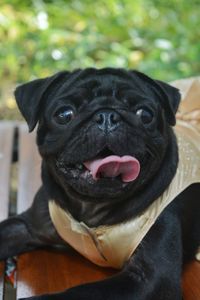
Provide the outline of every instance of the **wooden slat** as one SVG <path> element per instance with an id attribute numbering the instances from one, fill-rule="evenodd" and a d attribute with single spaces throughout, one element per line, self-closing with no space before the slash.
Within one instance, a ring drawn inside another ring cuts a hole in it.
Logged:
<path id="1" fill-rule="evenodd" d="M 194 261 L 186 266 L 185 265 L 183 276 L 183 290 L 184 300 L 200 300 L 200 263 L 196 261 Z"/>
<path id="2" fill-rule="evenodd" d="M 112 275 L 115 271 L 105 268 L 97 267 L 81 256 L 73 251 L 67 252 L 55 252 L 48 250 L 38 250 L 31 253 L 24 254 L 18 257 L 17 298 L 29 297 L 30 296 L 61 291 L 65 289 L 79 284 L 103 279 Z M 19 212 L 23 211 L 29 206 L 36 191 L 40 183 L 40 159 L 37 153 L 34 140 L 34 134 L 28 134 L 27 129 L 25 125 L 20 125 L 20 168 L 19 172 L 18 209 Z M 189 264 L 185 270 L 183 278 L 184 300 L 200 300 L 200 267 L 198 263 Z"/>
<path id="3" fill-rule="evenodd" d="M 12 157 L 13 140 L 14 130 L 14 124 L 9 122 L 0 122 L 0 222 L 8 217 L 9 201 L 9 195 L 10 169 Z M 3 262 L 0 262 L 0 300 L 4 299 L 3 298 L 4 290 L 4 268 L 5 266 Z"/>
<path id="4" fill-rule="evenodd" d="M 18 125 L 19 135 L 19 146 L 18 179 L 18 183 L 17 206 L 17 213 L 20 213 L 26 210 L 31 205 L 34 196 L 41 183 L 40 175 L 41 161 L 40 157 L 38 153 L 35 141 L 35 132 L 29 134 L 27 125 L 22 123 Z M 17 299 L 22 297 L 26 290 L 32 290 L 35 285 L 35 281 L 31 282 L 26 289 L 26 281 L 27 279 L 29 284 L 29 279 L 32 272 L 32 265 L 34 265 L 34 253 L 28 253 L 18 257 L 17 264 Z M 26 267 L 23 266 L 24 262 L 24 259 L 28 260 Z M 38 258 L 40 259 L 40 255 Z"/>
<path id="5" fill-rule="evenodd" d="M 10 168 L 12 156 L 12 146 L 13 140 L 14 124 L 7 122 L 0 122 L 0 222 L 8 216 L 9 200 L 9 192 L 10 172 Z"/>
<path id="6" fill-rule="evenodd" d="M 35 142 L 35 133 L 28 133 L 28 128 L 26 124 L 20 124 L 19 127 L 19 174 L 18 185 L 17 208 L 17 212 L 20 213 L 28 208 L 31 204 L 34 196 L 37 190 L 41 183 L 40 175 L 41 161 L 40 156 L 39 156 Z"/>

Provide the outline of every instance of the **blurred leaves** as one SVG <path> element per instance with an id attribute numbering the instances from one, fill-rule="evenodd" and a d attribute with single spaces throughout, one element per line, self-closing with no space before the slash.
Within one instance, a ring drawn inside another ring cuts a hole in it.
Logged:
<path id="1" fill-rule="evenodd" d="M 0 55 L 1 99 L 4 95 L 3 87 L 9 82 L 13 85 L 39 77 L 44 77 L 63 69 L 83 68 L 92 66 L 100 68 L 108 66 L 138 69 L 154 77 L 167 81 L 183 77 L 199 75 L 200 71 L 200 32 L 199 27 L 200 13 L 198 0 L 170 0 L 166 1 L 158 0 L 83 0 L 14 0 L 10 1 L 0 0 Z"/>

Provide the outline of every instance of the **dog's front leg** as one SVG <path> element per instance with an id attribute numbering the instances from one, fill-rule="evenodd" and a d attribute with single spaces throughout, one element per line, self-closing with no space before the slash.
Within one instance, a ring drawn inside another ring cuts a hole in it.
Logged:
<path id="1" fill-rule="evenodd" d="M 64 243 L 58 235 L 52 223 L 49 215 L 48 206 L 48 199 L 43 190 L 40 189 L 37 194 L 32 205 L 28 210 L 21 214 L 10 218 L 0 223 L 0 261 L 5 259 L 34 249 L 39 247 L 46 246 L 51 246 L 54 244 L 59 244 L 64 245 Z"/>
<path id="2" fill-rule="evenodd" d="M 173 215 L 171 213 L 165 212 L 152 228 L 134 254 L 121 272 L 117 275 L 102 281 L 82 285 L 70 289 L 58 294 L 35 297 L 29 298 L 33 300 L 117 300 L 168 300 L 181 300 L 181 283 L 180 285 L 182 259 L 181 255 L 182 249 L 180 237 L 180 225 L 178 219 Z"/>
<path id="3" fill-rule="evenodd" d="M 0 260 L 2 260 L 24 252 L 29 251 L 35 248 L 41 244 L 39 240 L 34 234 L 28 222 L 27 217 L 29 213 L 28 211 L 20 215 L 13 217 L 10 218 L 0 223 Z"/>

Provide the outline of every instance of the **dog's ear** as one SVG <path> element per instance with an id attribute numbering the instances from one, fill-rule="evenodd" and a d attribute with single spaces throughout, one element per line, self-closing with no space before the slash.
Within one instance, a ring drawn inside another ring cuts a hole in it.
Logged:
<path id="1" fill-rule="evenodd" d="M 64 79 L 69 76 L 70 73 L 66 71 L 60 72 L 50 77 L 42 79 L 37 79 L 19 86 L 18 86 L 14 92 L 17 104 L 21 112 L 27 123 L 29 128 L 29 132 L 33 131 L 39 119 L 43 104 L 45 100 L 51 91 L 52 86 L 54 83 L 54 88 L 61 85 Z"/>
<path id="2" fill-rule="evenodd" d="M 164 109 L 166 117 L 167 120 L 170 125 L 173 126 L 176 124 L 176 120 L 175 115 L 177 111 L 181 98 L 181 97 L 180 93 L 178 89 L 166 83 L 159 80 L 155 80 L 140 72 L 136 71 L 133 72 L 139 77 L 144 80 L 147 85 L 159 96 L 161 103 L 161 104 Z"/>
<path id="3" fill-rule="evenodd" d="M 155 80 L 156 84 L 159 86 L 161 94 L 161 101 L 162 105 L 165 110 L 168 123 L 173 126 L 176 124 L 176 120 L 175 115 L 177 111 L 181 99 L 181 95 L 178 89 L 166 83 L 159 80 Z"/>

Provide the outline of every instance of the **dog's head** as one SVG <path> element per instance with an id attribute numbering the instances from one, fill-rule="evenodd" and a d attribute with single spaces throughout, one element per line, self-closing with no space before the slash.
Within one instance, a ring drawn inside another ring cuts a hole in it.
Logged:
<path id="1" fill-rule="evenodd" d="M 149 182 L 156 174 L 161 167 L 168 148 L 171 132 L 171 128 L 175 123 L 175 115 L 180 99 L 178 90 L 165 83 L 154 80 L 139 72 L 108 68 L 99 70 L 94 69 L 78 70 L 71 72 L 61 72 L 51 77 L 36 80 L 18 87 L 15 92 L 16 100 L 21 111 L 28 124 L 31 132 L 38 122 L 38 130 L 37 141 L 39 150 L 51 173 L 59 184 L 67 190 L 69 194 L 73 192 L 81 199 L 98 199 L 99 197 L 112 200 L 124 195 L 134 194 Z"/>

